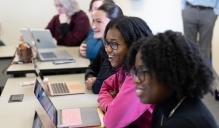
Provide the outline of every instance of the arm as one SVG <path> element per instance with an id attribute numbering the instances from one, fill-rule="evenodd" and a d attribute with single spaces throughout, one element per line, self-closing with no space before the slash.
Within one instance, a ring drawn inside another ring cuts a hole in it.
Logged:
<path id="1" fill-rule="evenodd" d="M 88 18 L 84 12 L 80 11 L 72 16 L 71 19 L 70 24 L 66 23 L 60 24 L 59 17 L 59 15 L 54 16 L 52 20 L 51 20 L 46 28 L 47 29 L 48 29 L 51 31 L 52 35 L 56 40 L 58 45 L 73 46 L 79 46 L 81 43 L 86 37 L 90 29 L 89 19 Z"/>
<path id="2" fill-rule="evenodd" d="M 58 45 L 75 46 L 79 46 L 81 43 L 86 37 L 90 29 L 89 19 L 88 18 L 84 12 L 81 11 L 75 14 L 71 17 L 71 21 L 70 24 L 65 23 L 60 25 L 60 28 L 61 36 L 55 39 L 57 39 Z"/>
<path id="3" fill-rule="evenodd" d="M 101 66 L 100 62 L 101 64 L 101 55 L 100 50 L 97 55 L 88 67 L 85 72 L 85 80 L 89 78 L 90 77 L 97 77 L 97 75 L 100 69 L 100 64 Z"/>
<path id="4" fill-rule="evenodd" d="M 106 56 L 105 54 L 106 54 L 104 46 L 102 46 L 98 52 L 97 56 L 96 56 L 87 69 L 85 73 L 85 80 L 90 77 L 97 77 L 97 73 L 98 74 L 103 63 Z"/>
<path id="5" fill-rule="evenodd" d="M 184 10 L 186 6 L 186 0 L 181 0 L 181 9 Z"/>
<path id="6" fill-rule="evenodd" d="M 92 88 L 93 93 L 98 94 L 99 94 L 101 88 L 104 80 L 106 79 L 116 72 L 117 71 L 113 68 L 112 67 L 109 61 L 108 60 L 107 56 L 104 60 L 102 65 L 99 71 L 95 82 L 93 83 Z"/>
<path id="7" fill-rule="evenodd" d="M 136 95 L 135 85 L 130 75 L 127 75 L 125 79 L 119 92 L 115 98 L 108 103 L 108 108 L 106 114 L 105 112 L 104 121 L 106 127 L 125 127 L 127 126 L 136 120 L 146 111 L 150 111 L 148 112 L 147 112 L 147 116 L 151 117 L 152 110 L 150 109 L 151 105 L 149 104 L 142 104 L 139 99 Z M 148 127 L 150 126 L 148 123 Z"/>
<path id="8" fill-rule="evenodd" d="M 118 72 L 114 74 L 104 81 L 103 82 L 100 92 L 99 91 L 98 102 L 99 104 L 101 109 L 105 112 L 107 111 L 107 108 L 109 104 L 113 101 L 113 98 L 109 92 L 111 91 L 109 90 L 117 89 L 119 88 L 118 77 Z"/>
<path id="9" fill-rule="evenodd" d="M 218 15 L 219 15 L 219 0 L 217 0 L 214 10 L 215 14 Z"/>

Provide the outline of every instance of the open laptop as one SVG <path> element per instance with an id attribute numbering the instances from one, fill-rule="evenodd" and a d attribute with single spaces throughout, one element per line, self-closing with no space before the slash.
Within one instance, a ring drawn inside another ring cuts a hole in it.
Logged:
<path id="1" fill-rule="evenodd" d="M 34 46 L 35 44 L 35 42 L 34 42 L 32 34 L 30 29 L 28 28 L 20 28 L 20 33 L 21 33 L 25 43 L 27 43 L 31 46 Z"/>
<path id="2" fill-rule="evenodd" d="M 37 112 L 35 111 L 33 122 L 32 128 L 45 128 L 43 125 L 43 124 Z"/>
<path id="3" fill-rule="evenodd" d="M 81 84 L 80 81 L 70 81 L 68 82 L 59 82 L 53 83 L 47 82 L 49 83 L 45 86 L 47 86 L 48 92 L 51 96 L 67 95 L 74 94 L 81 94 L 85 93 L 85 89 L 84 88 Z M 40 71 L 36 63 L 36 60 L 34 59 L 32 59 L 32 63 L 36 72 L 39 77 L 40 75 L 41 80 L 44 81 L 44 77 L 42 73 Z"/>
<path id="4" fill-rule="evenodd" d="M 63 50 L 58 50 L 56 49 L 56 45 L 53 40 L 53 38 L 51 34 L 50 30 L 44 29 L 31 29 L 31 30 L 28 28 L 21 28 L 20 31 L 26 43 L 34 44 L 30 42 L 32 42 L 34 41 L 35 46 L 40 60 L 43 61 L 63 60 L 72 60 L 73 58 L 67 51 Z"/>
<path id="5" fill-rule="evenodd" d="M 74 108 L 58 110 L 58 112 L 54 105 L 50 99 L 51 98 L 47 95 L 39 81 L 36 78 L 35 82 L 34 93 L 36 97 L 42 106 L 46 113 L 49 117 L 54 127 L 83 127 L 96 126 L 100 126 L 101 124 L 100 118 L 98 112 L 97 107 L 90 107 Z"/>

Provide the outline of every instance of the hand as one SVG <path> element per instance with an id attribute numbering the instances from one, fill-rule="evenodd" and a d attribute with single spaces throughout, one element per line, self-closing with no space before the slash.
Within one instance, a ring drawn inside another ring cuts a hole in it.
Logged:
<path id="1" fill-rule="evenodd" d="M 87 88 L 87 89 L 91 90 L 94 82 L 96 81 L 96 77 L 89 77 L 85 82 L 85 84 Z"/>
<path id="2" fill-rule="evenodd" d="M 116 89 L 112 89 L 114 90 L 110 90 L 110 92 L 109 92 L 113 98 L 115 98 L 119 91 Z"/>
<path id="3" fill-rule="evenodd" d="M 61 24 L 64 23 L 68 23 L 69 24 L 70 23 L 70 19 L 67 15 L 66 13 L 62 13 L 59 15 L 59 19 Z"/>
<path id="4" fill-rule="evenodd" d="M 84 43 L 83 42 L 80 46 L 79 51 L 81 56 L 86 57 L 86 46 L 88 46 Z"/>

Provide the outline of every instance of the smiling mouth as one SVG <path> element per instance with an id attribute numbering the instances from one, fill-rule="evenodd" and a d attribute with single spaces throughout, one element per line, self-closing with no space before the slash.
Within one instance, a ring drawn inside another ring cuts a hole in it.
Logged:
<path id="1" fill-rule="evenodd" d="M 94 33 L 99 33 L 101 31 L 94 31 Z"/>

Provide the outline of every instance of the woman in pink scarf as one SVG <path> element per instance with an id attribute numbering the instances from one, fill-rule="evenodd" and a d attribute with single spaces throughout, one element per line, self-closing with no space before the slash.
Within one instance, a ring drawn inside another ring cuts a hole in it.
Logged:
<path id="1" fill-rule="evenodd" d="M 136 97 L 135 85 L 129 72 L 125 68 L 125 62 L 127 53 L 129 49 L 133 44 L 138 39 L 142 37 L 147 37 L 152 35 L 152 33 L 146 22 L 139 18 L 135 17 L 130 17 L 122 16 L 124 17 L 117 18 L 110 21 L 106 27 L 103 42 L 111 64 L 112 66 L 117 68 L 117 72 L 104 81 L 99 94 L 98 101 L 102 110 L 105 112 L 104 121 L 105 126 L 108 128 L 134 127 L 150 128 L 151 122 L 152 111 L 154 106 L 150 104 L 142 104 L 137 96 Z"/>

